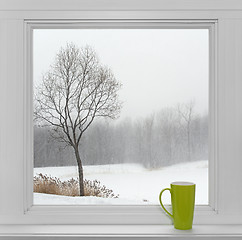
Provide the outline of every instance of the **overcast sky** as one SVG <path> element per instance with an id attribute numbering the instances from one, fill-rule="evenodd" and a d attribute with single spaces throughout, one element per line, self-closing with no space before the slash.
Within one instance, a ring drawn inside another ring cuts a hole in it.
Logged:
<path id="1" fill-rule="evenodd" d="M 34 84 L 36 85 L 40 83 L 42 79 L 42 74 L 48 71 L 49 67 L 53 62 L 56 54 L 60 48 L 66 46 L 66 43 L 72 42 L 81 47 L 88 45 L 92 46 L 97 53 L 101 63 L 111 68 L 117 80 L 124 84 L 120 92 L 120 98 L 123 102 L 123 106 L 121 114 L 121 119 L 128 117 L 134 119 L 151 114 L 165 107 L 169 107 L 174 106 L 178 103 L 185 103 L 191 100 L 195 100 L 195 107 L 196 111 L 202 114 L 208 112 L 208 30 L 204 29 L 95 29 L 82 29 L 52 30 L 54 29 L 44 30 L 34 30 Z"/>

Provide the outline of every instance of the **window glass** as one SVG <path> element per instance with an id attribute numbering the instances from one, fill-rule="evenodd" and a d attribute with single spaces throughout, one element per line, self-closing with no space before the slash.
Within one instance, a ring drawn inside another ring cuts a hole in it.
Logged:
<path id="1" fill-rule="evenodd" d="M 34 111 L 33 115 L 34 127 L 34 204 L 69 204 L 82 204 L 155 205 L 159 204 L 158 196 L 160 191 L 174 181 L 188 181 L 196 183 L 196 204 L 208 204 L 208 94 L 209 72 L 209 34 L 207 29 L 35 29 L 33 33 L 33 51 Z M 169 194 L 164 194 L 162 201 L 166 204 L 170 203 Z"/>

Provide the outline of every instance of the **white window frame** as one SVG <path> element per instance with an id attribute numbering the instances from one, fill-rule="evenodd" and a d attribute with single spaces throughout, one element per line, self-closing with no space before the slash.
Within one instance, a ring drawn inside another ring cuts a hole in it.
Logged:
<path id="1" fill-rule="evenodd" d="M 84 236 L 148 236 L 159 237 L 196 236 L 211 235 L 242 236 L 242 190 L 240 186 L 242 182 L 242 165 L 240 160 L 242 155 L 242 109 L 239 105 L 242 101 L 242 33 L 242 5 L 239 1 L 232 3 L 228 0 L 221 0 L 219 4 L 205 0 L 195 0 L 196 4 L 182 0 L 165 1 L 167 0 L 151 1 L 145 0 L 141 2 L 137 0 L 118 2 L 116 6 L 108 0 L 104 0 L 101 5 L 97 0 L 90 2 L 73 0 L 71 5 L 67 0 L 40 1 L 34 4 L 26 0 L 21 1 L 11 0 L 0 4 L 0 105 L 1 109 L 0 128 L 0 187 L 1 191 L 0 206 L 0 236 L 37 236 L 62 236 L 67 235 Z M 196 206 L 193 230 L 183 232 L 174 230 L 169 219 L 158 206 L 32 206 L 32 173 L 33 169 L 32 160 L 32 80 L 31 32 L 33 28 L 55 28 L 57 24 L 61 27 L 123 27 L 152 27 L 156 26 L 160 28 L 180 27 L 209 28 L 210 34 L 209 118 L 210 133 L 209 190 L 209 206 Z"/>
<path id="2" fill-rule="evenodd" d="M 215 67 L 216 63 L 214 58 L 216 49 L 216 39 L 215 37 L 217 20 L 191 21 L 182 20 L 176 21 L 152 20 L 104 20 L 94 20 L 70 21 L 25 21 L 26 37 L 26 48 L 27 52 L 26 59 L 26 70 L 27 76 L 24 78 L 27 80 L 26 84 L 27 88 L 24 95 L 28 97 L 25 107 L 26 118 L 27 120 L 25 130 L 26 134 L 25 145 L 26 152 L 25 156 L 25 165 L 27 168 L 25 174 L 26 178 L 25 186 L 23 190 L 26 197 L 24 202 L 26 203 L 25 210 L 25 214 L 39 213 L 59 212 L 66 212 L 78 214 L 82 217 L 84 211 L 86 215 L 81 223 L 89 223 L 89 213 L 93 214 L 93 210 L 98 213 L 112 212 L 116 217 L 107 218 L 95 222 L 98 224 L 124 223 L 134 224 L 138 222 L 144 224 L 165 224 L 170 223 L 170 219 L 166 217 L 160 207 L 154 206 L 102 206 L 89 205 L 81 206 L 37 206 L 33 206 L 33 148 L 28 142 L 33 142 L 33 121 L 32 100 L 33 92 L 32 83 L 33 79 L 32 66 L 32 57 L 33 33 L 34 29 L 121 29 L 183 29 L 207 29 L 209 33 L 209 46 L 210 52 L 208 61 L 210 62 L 209 67 L 210 74 L 209 79 L 209 125 L 213 125 L 210 129 L 210 135 L 209 140 L 212 151 L 209 152 L 209 182 L 209 204 L 202 206 L 200 205 L 196 206 L 196 215 L 198 216 L 205 211 L 210 214 L 216 214 L 216 170 L 216 134 L 216 124 L 214 124 L 216 117 L 216 97 L 215 88 L 216 84 Z M 121 221 L 119 214 L 126 215 L 127 220 Z M 148 212 L 150 217 L 145 217 Z M 90 220 L 90 224 L 93 224 L 93 220 Z M 138 213 L 139 217 L 134 215 Z M 143 213 L 144 217 L 140 217 Z"/>

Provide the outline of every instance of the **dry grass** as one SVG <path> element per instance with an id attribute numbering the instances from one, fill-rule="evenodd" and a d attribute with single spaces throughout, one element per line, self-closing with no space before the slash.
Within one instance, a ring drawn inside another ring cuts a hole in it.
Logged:
<path id="1" fill-rule="evenodd" d="M 79 196 L 79 184 L 78 179 L 73 179 L 73 178 L 67 181 L 62 181 L 58 178 L 54 178 L 40 173 L 40 174 L 34 177 L 34 192 L 41 193 L 60 195 L 69 196 Z M 84 195 L 87 196 L 93 196 L 107 198 L 118 198 L 118 195 L 115 195 L 112 190 L 106 188 L 106 186 L 101 186 L 100 182 L 96 180 L 92 181 L 84 179 Z"/>

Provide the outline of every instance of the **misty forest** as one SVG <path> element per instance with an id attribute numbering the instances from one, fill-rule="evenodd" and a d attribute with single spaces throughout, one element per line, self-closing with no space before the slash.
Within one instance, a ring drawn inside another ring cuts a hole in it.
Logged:
<path id="1" fill-rule="evenodd" d="M 149 168 L 157 168 L 170 165 L 181 162 L 201 160 L 207 159 L 208 155 L 208 115 L 201 116 L 195 112 L 194 105 L 191 101 L 190 103 L 176 106 L 177 107 L 163 109 L 159 112 L 145 118 L 135 120 L 127 119 L 115 123 L 108 121 L 99 121 L 93 124 L 84 136 L 82 141 L 79 146 L 84 165 L 94 165 L 124 163 L 140 163 Z M 34 167 L 61 166 L 67 166 L 76 165 L 75 157 L 72 149 L 64 144 L 53 140 L 49 128 L 38 126 L 34 126 Z"/>

